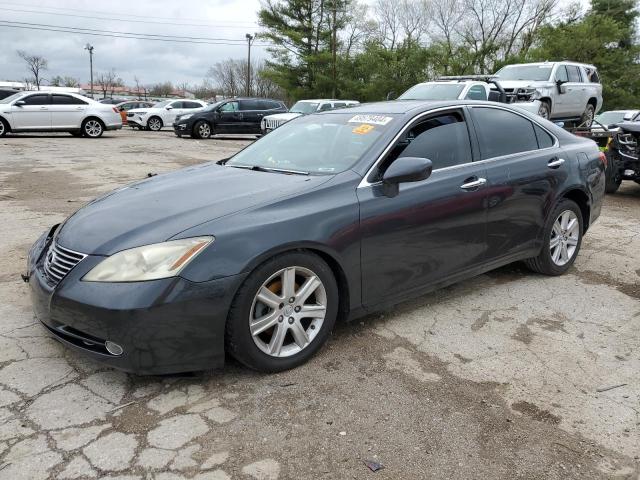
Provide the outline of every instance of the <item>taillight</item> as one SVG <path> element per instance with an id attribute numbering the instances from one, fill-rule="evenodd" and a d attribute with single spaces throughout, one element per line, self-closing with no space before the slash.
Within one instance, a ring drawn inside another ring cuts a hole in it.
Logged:
<path id="1" fill-rule="evenodd" d="M 599 154 L 599 158 L 602 163 L 605 167 L 606 168 L 608 164 L 608 160 L 606 155 L 604 152 L 600 152 Z"/>
<path id="2" fill-rule="evenodd" d="M 115 113 L 119 113 L 119 111 L 116 107 L 112 107 L 112 109 Z"/>

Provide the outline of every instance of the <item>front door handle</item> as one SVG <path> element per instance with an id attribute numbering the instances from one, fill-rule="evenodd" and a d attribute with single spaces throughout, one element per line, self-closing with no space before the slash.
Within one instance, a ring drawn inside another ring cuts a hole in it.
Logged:
<path id="1" fill-rule="evenodd" d="M 554 169 L 555 169 L 561 166 L 565 161 L 564 159 L 560 158 L 552 158 L 548 163 L 548 167 Z"/>
<path id="2" fill-rule="evenodd" d="M 477 189 L 482 186 L 484 186 L 487 182 L 488 181 L 484 178 L 478 178 L 474 180 L 468 179 L 471 180 L 467 182 L 460 186 L 461 189 L 466 190 L 473 190 Z"/>

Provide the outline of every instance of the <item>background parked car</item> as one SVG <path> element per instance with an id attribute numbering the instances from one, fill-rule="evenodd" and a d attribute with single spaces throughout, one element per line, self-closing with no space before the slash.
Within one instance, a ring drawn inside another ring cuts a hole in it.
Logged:
<path id="1" fill-rule="evenodd" d="M 631 180 L 640 184 L 640 122 L 636 121 L 634 122 L 624 122 L 620 123 L 617 131 L 613 134 L 611 143 L 607 153 L 608 161 L 606 172 L 606 193 L 615 193 L 623 180 Z"/>
<path id="2" fill-rule="evenodd" d="M 0 137 L 9 132 L 36 132 L 67 131 L 75 136 L 84 136 L 92 138 L 100 137 L 107 130 L 113 130 L 122 128 L 122 122 L 119 112 L 114 106 L 102 104 L 81 95 L 70 93 L 50 93 L 35 91 L 37 92 L 20 92 L 0 100 Z"/>
<path id="3" fill-rule="evenodd" d="M 286 113 L 280 113 L 273 115 L 266 116 L 262 121 L 261 126 L 261 132 L 265 134 L 277 128 L 287 122 L 302 115 L 348 107 L 359 105 L 359 101 L 346 100 L 324 99 L 316 99 L 314 100 L 303 100 L 299 101 Z"/>
<path id="4" fill-rule="evenodd" d="M 173 126 L 176 136 L 189 135 L 195 138 L 207 138 L 216 133 L 241 134 L 261 134 L 261 121 L 268 116 L 288 112 L 285 104 L 279 100 L 256 98 L 236 98 L 216 103 L 200 111 L 181 115 L 177 117 Z"/>
<path id="5" fill-rule="evenodd" d="M 611 111 L 602 112 L 596 115 L 594 119 L 597 124 L 592 126 L 592 129 L 601 129 L 605 127 L 609 130 L 618 130 L 617 124 L 626 121 L 635 121 L 640 119 L 640 110 L 609 110 Z"/>
<path id="6" fill-rule="evenodd" d="M 154 104 L 153 102 L 136 100 L 137 101 L 128 101 L 122 102 L 116 105 L 116 107 L 119 111 L 122 119 L 123 125 L 127 124 L 127 112 L 133 109 L 151 108 Z"/>
<path id="7" fill-rule="evenodd" d="M 544 118 L 575 123 L 590 127 L 596 114 L 602 106 L 602 87 L 596 67 L 592 65 L 563 61 L 561 62 L 550 62 L 508 65 L 496 73 L 501 85 L 507 93 L 515 93 L 524 100 L 528 99 L 532 101 L 539 100 L 540 104 L 538 114 Z"/>
<path id="8" fill-rule="evenodd" d="M 190 112 L 194 112 L 207 106 L 206 102 L 199 100 L 192 100 L 178 99 L 176 100 L 168 100 L 155 104 L 151 108 L 132 109 L 127 114 L 127 122 L 130 126 L 154 131 L 158 131 L 164 126 L 168 126 L 172 125 L 178 115 L 182 115 Z"/>
<path id="9" fill-rule="evenodd" d="M 0 99 L 3 99 L 9 96 L 13 95 L 18 92 L 18 90 L 10 89 L 0 89 Z"/>

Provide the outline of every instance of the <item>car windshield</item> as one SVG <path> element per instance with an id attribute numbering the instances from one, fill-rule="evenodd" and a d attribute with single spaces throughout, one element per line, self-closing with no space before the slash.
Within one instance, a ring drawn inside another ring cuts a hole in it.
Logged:
<path id="1" fill-rule="evenodd" d="M 310 102 L 306 102 L 300 101 L 293 105 L 293 106 L 289 111 L 293 113 L 309 114 L 316 112 L 319 105 L 319 103 Z"/>
<path id="2" fill-rule="evenodd" d="M 457 99 L 464 88 L 464 84 L 425 83 L 417 85 L 411 88 L 400 96 L 398 100 L 453 100 Z"/>
<path id="3" fill-rule="evenodd" d="M 167 101 L 160 102 L 153 105 L 153 108 L 163 108 L 168 105 L 172 102 L 171 100 L 167 100 Z"/>
<path id="4" fill-rule="evenodd" d="M 6 104 L 10 103 L 15 100 L 21 97 L 24 93 L 23 92 L 19 92 L 17 93 L 16 93 L 3 99 L 0 99 L 0 104 Z"/>
<path id="5" fill-rule="evenodd" d="M 259 169 L 279 170 L 317 174 L 335 174 L 346 170 L 356 163 L 392 125 L 395 117 L 391 115 L 377 115 L 346 113 L 333 114 L 311 115 L 298 118 L 279 127 L 237 154 L 225 164 L 229 166 Z"/>
<path id="6" fill-rule="evenodd" d="M 604 112 L 600 114 L 595 117 L 595 121 L 605 126 L 622 122 L 627 112 L 610 111 L 608 112 Z"/>
<path id="7" fill-rule="evenodd" d="M 496 75 L 498 75 L 500 80 L 519 80 L 542 81 L 547 81 L 551 78 L 552 65 L 515 65 L 513 66 L 507 66 L 498 71 Z"/>

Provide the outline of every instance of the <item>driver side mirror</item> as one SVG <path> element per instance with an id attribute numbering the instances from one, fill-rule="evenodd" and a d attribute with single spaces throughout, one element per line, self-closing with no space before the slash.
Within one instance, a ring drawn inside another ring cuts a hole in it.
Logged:
<path id="1" fill-rule="evenodd" d="M 14 103 L 15 106 L 19 106 L 20 107 L 26 105 L 26 102 L 23 100 L 19 100 Z"/>
<path id="2" fill-rule="evenodd" d="M 559 94 L 563 94 L 566 93 L 566 86 L 564 85 L 566 82 L 567 81 L 560 80 L 556 80 L 556 83 Z"/>
<path id="3" fill-rule="evenodd" d="M 171 110 L 174 108 L 170 105 L 169 105 L 164 108 L 167 110 Z"/>
<path id="4" fill-rule="evenodd" d="M 414 157 L 402 157 L 397 159 L 388 167 L 383 176 L 383 189 L 385 195 L 389 197 L 394 197 L 398 195 L 399 191 L 399 184 L 404 183 L 417 182 L 428 179 L 431 175 L 433 168 L 432 161 L 426 158 Z"/>

